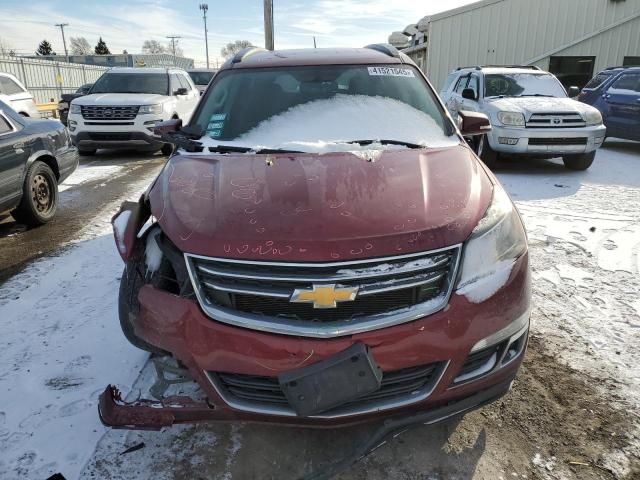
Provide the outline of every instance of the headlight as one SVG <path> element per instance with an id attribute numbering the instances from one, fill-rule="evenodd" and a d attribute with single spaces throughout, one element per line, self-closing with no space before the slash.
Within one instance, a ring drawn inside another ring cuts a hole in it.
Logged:
<path id="1" fill-rule="evenodd" d="M 163 105 L 161 104 L 156 104 L 152 105 L 142 105 L 139 110 L 140 115 L 141 114 L 159 114 L 163 112 Z"/>
<path id="2" fill-rule="evenodd" d="M 602 116 L 600 112 L 596 109 L 594 108 L 595 109 L 590 109 L 585 112 L 584 114 L 584 118 L 588 126 L 589 125 L 598 125 L 602 123 Z"/>
<path id="3" fill-rule="evenodd" d="M 476 290 L 476 282 L 479 288 L 477 295 L 489 297 L 495 293 L 507 280 L 514 261 L 527 251 L 527 243 L 526 234 L 518 213 L 502 186 L 495 185 L 493 189 L 493 197 L 491 203 L 484 216 L 473 231 L 464 248 L 464 257 L 459 281 L 457 287 L 458 293 L 466 294 L 463 290 Z M 497 277 L 502 277 L 506 275 L 501 285 L 492 285 L 498 281 Z"/>
<path id="4" fill-rule="evenodd" d="M 525 121 L 523 113 L 513 112 L 502 112 L 502 111 L 497 114 L 498 119 L 503 125 L 514 126 L 525 126 Z"/>
<path id="5" fill-rule="evenodd" d="M 75 114 L 79 114 L 81 113 L 81 109 L 80 105 L 72 104 L 70 106 L 70 113 Z"/>

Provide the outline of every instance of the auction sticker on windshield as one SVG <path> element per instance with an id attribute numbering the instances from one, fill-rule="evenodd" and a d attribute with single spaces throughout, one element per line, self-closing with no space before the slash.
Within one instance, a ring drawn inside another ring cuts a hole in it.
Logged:
<path id="1" fill-rule="evenodd" d="M 402 68 L 388 67 L 368 67 L 368 72 L 370 76 L 385 76 L 408 77 L 415 77 L 413 70 L 409 69 Z"/>

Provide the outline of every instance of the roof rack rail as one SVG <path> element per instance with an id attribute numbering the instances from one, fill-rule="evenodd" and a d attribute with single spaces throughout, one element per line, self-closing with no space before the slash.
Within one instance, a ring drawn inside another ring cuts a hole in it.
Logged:
<path id="1" fill-rule="evenodd" d="M 263 48 L 259 47 L 248 47 L 241 50 L 235 54 L 231 61 L 232 64 L 240 63 L 247 57 L 256 53 L 262 52 L 266 52 L 267 50 Z"/>
<path id="2" fill-rule="evenodd" d="M 489 65 L 483 65 L 482 68 L 492 68 L 496 67 L 501 68 L 514 68 L 529 69 L 534 70 L 541 71 L 541 68 L 535 65 L 499 65 L 491 64 Z"/>
<path id="3" fill-rule="evenodd" d="M 603 70 L 612 70 L 616 69 L 627 68 L 632 67 L 630 66 L 616 66 L 612 67 L 608 67 Z"/>
<path id="4" fill-rule="evenodd" d="M 457 67 L 456 70 L 457 71 L 465 69 L 470 69 L 481 70 L 481 67 L 477 65 L 475 65 L 473 66 Z"/>
<path id="5" fill-rule="evenodd" d="M 371 44 L 364 47 L 365 49 L 369 49 L 377 51 L 391 57 L 400 58 L 400 53 L 395 47 L 390 44 L 384 43 L 378 44 Z"/>

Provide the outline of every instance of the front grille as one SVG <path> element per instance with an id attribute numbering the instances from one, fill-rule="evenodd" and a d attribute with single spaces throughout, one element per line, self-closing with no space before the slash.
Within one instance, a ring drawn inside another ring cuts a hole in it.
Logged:
<path id="1" fill-rule="evenodd" d="M 378 391 L 365 395 L 337 408 L 342 409 L 354 406 L 361 408 L 366 408 L 368 403 L 379 402 L 387 404 L 404 401 L 408 399 L 417 400 L 424 398 L 433 388 L 439 379 L 444 367 L 444 363 L 435 363 L 427 365 L 412 367 L 383 373 L 381 387 Z M 293 412 L 289 405 L 276 377 L 272 377 L 216 372 L 208 372 L 209 377 L 213 380 L 222 395 L 232 406 L 239 402 L 244 410 L 253 409 L 257 410 L 272 407 L 280 408 L 287 412 Z M 331 415 L 336 409 L 332 409 L 324 414 Z"/>
<path id="2" fill-rule="evenodd" d="M 318 325 L 346 323 L 344 333 L 355 323 L 404 312 L 415 318 L 419 318 L 412 309 L 423 307 L 423 316 L 444 307 L 449 296 L 459 256 L 459 246 L 437 251 L 394 257 L 358 261 L 320 264 L 316 263 L 289 264 L 272 262 L 256 262 L 214 258 L 206 258 L 187 255 L 188 264 L 201 305 L 212 318 L 251 327 L 251 318 L 269 322 L 289 322 Z M 353 301 L 337 302 L 335 308 L 315 308 L 313 303 L 296 303 L 291 301 L 295 290 L 310 291 L 332 284 L 336 290 L 348 288 L 358 291 Z M 293 330 L 277 333 L 299 334 Z"/>
<path id="3" fill-rule="evenodd" d="M 90 132 L 88 133 L 90 140 L 99 141 L 127 141 L 131 140 L 132 136 L 130 132 Z"/>
<path id="4" fill-rule="evenodd" d="M 545 146 L 549 145 L 553 146 L 572 145 L 587 145 L 588 139 L 586 138 L 529 138 L 529 145 L 541 146 Z"/>
<path id="5" fill-rule="evenodd" d="M 130 120 L 135 119 L 138 113 L 140 106 L 81 106 L 81 113 L 83 118 L 87 120 Z"/>
<path id="6" fill-rule="evenodd" d="M 580 127 L 585 127 L 586 123 L 580 114 L 575 112 L 561 112 L 559 113 L 540 113 L 532 114 L 530 118 L 526 123 L 526 127 L 531 128 L 557 128 Z"/>

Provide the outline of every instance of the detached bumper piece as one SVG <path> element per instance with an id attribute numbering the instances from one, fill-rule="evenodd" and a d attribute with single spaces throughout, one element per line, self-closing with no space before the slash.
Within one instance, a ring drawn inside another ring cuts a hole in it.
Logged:
<path id="1" fill-rule="evenodd" d="M 204 402 L 198 402 L 186 396 L 167 397 L 161 401 L 141 399 L 128 403 L 123 400 L 120 392 L 115 386 L 109 385 L 99 397 L 99 414 L 101 422 L 107 426 L 124 429 L 138 429 L 157 430 L 177 424 L 227 420 L 223 412 L 215 409 Z"/>

